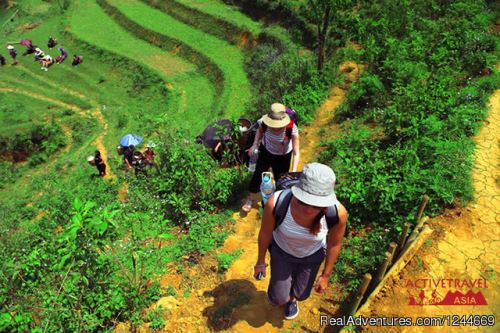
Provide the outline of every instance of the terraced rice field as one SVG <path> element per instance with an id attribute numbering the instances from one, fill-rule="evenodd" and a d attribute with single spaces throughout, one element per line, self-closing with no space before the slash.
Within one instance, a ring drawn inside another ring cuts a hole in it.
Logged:
<path id="1" fill-rule="evenodd" d="M 68 149 L 68 158 L 77 161 L 93 150 L 91 144 L 96 138 L 101 137 L 105 148 L 112 152 L 120 136 L 127 132 L 151 133 L 151 127 L 144 124 L 153 121 L 157 121 L 180 130 L 190 137 L 197 135 L 210 122 L 221 117 L 237 117 L 243 115 L 251 94 L 250 85 L 243 67 L 243 49 L 231 42 L 230 38 L 225 39 L 212 34 L 209 27 L 200 30 L 184 23 L 154 7 L 156 3 L 149 1 L 104 1 L 79 0 L 72 2 L 64 18 L 53 16 L 32 29 L 16 29 L 8 38 L 12 40 L 28 38 L 46 50 L 43 43 L 49 35 L 55 35 L 59 40 L 59 45 L 65 48 L 72 54 L 85 54 L 85 62 L 80 66 L 72 69 L 69 58 L 64 64 L 52 66 L 48 72 L 42 72 L 31 56 L 19 57 L 20 65 L 3 68 L 0 86 L 0 96 L 14 111 L 17 99 L 25 103 L 23 114 L 12 116 L 12 111 L 5 116 L 11 124 L 16 119 L 11 127 L 13 132 L 20 128 L 29 129 L 35 122 L 46 122 L 55 118 L 76 136 L 80 130 L 79 150 Z M 227 24 L 255 34 L 261 30 L 260 25 L 218 1 L 202 2 L 171 2 L 174 7 L 191 8 L 195 14 L 219 20 L 226 20 Z M 154 101 L 146 102 L 131 95 L 130 86 L 159 91 Z M 33 1 L 22 8 L 43 14 L 50 8 L 42 2 Z M 112 153 L 109 158 L 117 168 L 120 158 Z M 145 38 L 143 31 L 150 33 L 159 40 Z M 59 54 L 55 49 L 47 52 L 54 57 Z M 103 116 L 101 120 L 95 119 L 96 111 Z M 143 87 L 152 81 L 157 83 L 153 86 Z M 19 46 L 17 52 L 22 53 L 23 48 Z M 234 31 L 235 38 L 241 37 Z M 64 30 L 63 35 L 57 33 Z"/>

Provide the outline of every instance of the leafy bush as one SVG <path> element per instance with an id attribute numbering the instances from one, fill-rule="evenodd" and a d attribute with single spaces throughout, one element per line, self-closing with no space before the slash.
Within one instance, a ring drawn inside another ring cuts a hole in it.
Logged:
<path id="1" fill-rule="evenodd" d="M 297 47 L 278 32 L 271 29 L 266 31 L 259 36 L 259 44 L 248 51 L 247 61 L 245 66 L 255 90 L 255 99 L 249 109 L 249 116 L 255 119 L 260 118 L 269 108 L 270 104 L 276 101 L 283 102 L 297 111 L 301 120 L 305 123 L 311 120 L 314 113 L 323 98 L 327 96 L 329 87 L 335 83 L 336 72 L 330 69 L 318 74 L 316 70 L 315 60 L 311 53 L 301 52 Z"/>
<path id="2" fill-rule="evenodd" d="M 165 217 L 178 225 L 187 226 L 194 224 L 202 216 L 206 213 L 213 212 L 215 207 L 229 203 L 234 197 L 234 192 L 244 186 L 243 170 L 235 168 L 227 169 L 220 169 L 216 162 L 209 157 L 205 148 L 200 145 L 194 144 L 187 141 L 179 135 L 174 135 L 159 140 L 168 143 L 158 151 L 161 158 L 161 172 L 164 176 L 154 180 L 155 187 L 165 204 Z"/>
<path id="3" fill-rule="evenodd" d="M 334 269 L 331 279 L 335 282 L 340 282 L 347 286 L 347 291 L 350 292 L 357 290 L 363 277 L 366 272 L 375 272 L 377 268 L 381 263 L 384 257 L 384 253 L 381 249 L 387 248 L 390 239 L 384 230 L 378 229 L 371 230 L 365 235 L 357 235 L 346 238 L 343 243 L 342 250 L 336 263 Z"/>
<path id="4" fill-rule="evenodd" d="M 64 133 L 59 125 L 54 122 L 46 124 L 39 124 L 30 129 L 30 130 L 18 133 L 13 137 L 0 137 L 0 155 L 4 157 L 7 156 L 13 156 L 14 161 L 18 155 L 19 156 L 29 157 L 29 163 L 31 166 L 36 165 L 47 160 L 49 156 L 55 152 L 66 144 L 66 139 Z"/>
<path id="5" fill-rule="evenodd" d="M 229 268 L 232 262 L 237 259 L 241 255 L 242 251 L 242 248 L 231 253 L 221 253 L 217 254 L 218 268 L 219 272 L 227 271 Z"/>

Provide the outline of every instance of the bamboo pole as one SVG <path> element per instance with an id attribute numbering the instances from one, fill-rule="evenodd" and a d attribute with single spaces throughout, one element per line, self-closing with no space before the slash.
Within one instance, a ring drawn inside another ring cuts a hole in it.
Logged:
<path id="1" fill-rule="evenodd" d="M 349 315 L 353 316 L 356 312 L 372 279 L 372 278 L 371 274 L 367 273 L 364 276 L 364 277 L 363 281 L 359 288 L 356 296 L 349 310 Z"/>
<path id="2" fill-rule="evenodd" d="M 381 266 L 380 266 L 376 276 L 372 283 L 372 287 L 369 289 L 373 290 L 377 287 L 380 282 L 384 277 L 392 260 L 392 254 L 389 252 L 385 252 L 385 258 Z"/>
<path id="3" fill-rule="evenodd" d="M 408 222 L 406 222 L 403 227 L 403 228 L 402 232 L 398 241 L 398 245 L 396 251 L 396 255 L 398 255 L 403 247 L 404 247 L 408 233 L 408 232 L 410 225 Z"/>
<path id="4" fill-rule="evenodd" d="M 397 243 L 396 242 L 392 242 L 389 244 L 389 248 L 388 251 L 391 255 L 391 257 L 393 257 L 395 253 L 397 247 Z"/>
<path id="5" fill-rule="evenodd" d="M 409 244 L 410 244 L 416 239 L 422 228 L 424 223 L 428 220 L 428 217 L 425 217 L 419 220 L 417 224 L 414 228 L 407 240 L 404 248 L 402 249 L 404 250 L 408 248 Z"/>
<path id="6" fill-rule="evenodd" d="M 408 248 L 404 251 L 402 251 L 400 257 L 389 270 L 377 287 L 373 290 L 364 303 L 358 310 L 357 314 L 365 314 L 367 309 L 370 307 L 372 302 L 383 287 L 387 280 L 395 277 L 407 264 L 414 256 L 425 241 L 429 238 L 433 231 L 428 225 L 425 225 L 415 241 L 412 244 L 408 243 Z"/>
<path id="7" fill-rule="evenodd" d="M 416 215 L 416 219 L 415 226 L 407 240 L 405 245 L 402 251 L 401 252 L 403 252 L 408 248 L 409 244 L 415 240 L 420 232 L 424 223 L 426 222 L 428 218 L 426 217 L 422 218 L 422 215 L 425 208 L 430 198 L 426 195 L 424 195 L 420 204 Z M 401 253 L 399 254 L 401 257 Z"/>
<path id="8" fill-rule="evenodd" d="M 418 224 L 421 219 L 423 212 L 429 200 L 429 196 L 425 194 L 422 198 L 421 202 L 416 215 L 416 224 Z"/>

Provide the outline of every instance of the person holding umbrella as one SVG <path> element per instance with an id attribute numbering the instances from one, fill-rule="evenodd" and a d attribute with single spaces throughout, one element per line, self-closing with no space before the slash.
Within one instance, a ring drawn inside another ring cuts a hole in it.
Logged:
<path id="1" fill-rule="evenodd" d="M 119 143 L 121 147 L 124 147 L 123 152 L 124 157 L 124 161 L 126 168 L 126 172 L 133 168 L 132 164 L 134 155 L 135 146 L 139 145 L 142 141 L 142 137 L 138 135 L 132 134 L 128 134 L 121 138 Z"/>

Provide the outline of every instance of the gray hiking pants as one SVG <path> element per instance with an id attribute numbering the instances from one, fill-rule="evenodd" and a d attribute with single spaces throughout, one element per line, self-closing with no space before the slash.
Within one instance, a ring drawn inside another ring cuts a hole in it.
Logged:
<path id="1" fill-rule="evenodd" d="M 270 282 L 268 290 L 268 296 L 270 301 L 276 305 L 285 305 L 290 299 L 290 295 L 301 301 L 307 299 L 310 295 L 313 286 L 320 267 L 326 255 L 326 249 L 322 248 L 311 255 L 303 258 L 297 258 L 283 251 L 273 240 L 269 248 L 271 260 L 270 259 L 271 271 Z"/>

